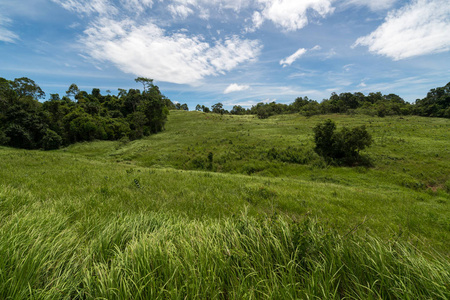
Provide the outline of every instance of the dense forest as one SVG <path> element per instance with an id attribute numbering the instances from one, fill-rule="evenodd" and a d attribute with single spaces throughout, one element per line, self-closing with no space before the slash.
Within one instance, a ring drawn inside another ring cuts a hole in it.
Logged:
<path id="1" fill-rule="evenodd" d="M 395 94 L 383 95 L 379 92 L 375 93 L 369 93 L 367 96 L 360 92 L 354 93 L 343 93 L 339 94 L 333 93 L 329 99 L 325 99 L 321 102 L 304 97 L 298 97 L 292 104 L 270 103 L 259 103 L 248 109 L 236 105 L 229 111 L 225 110 L 220 102 L 213 105 L 211 109 L 202 105 L 197 105 L 195 109 L 199 111 L 225 114 L 242 115 L 249 114 L 256 115 L 261 119 L 267 118 L 273 115 L 293 113 L 300 113 L 306 116 L 337 113 L 354 114 L 362 114 L 382 117 L 390 115 L 416 115 L 421 116 L 450 118 L 450 82 L 445 86 L 431 89 L 425 98 L 416 100 L 414 104 L 407 102 L 399 96 Z"/>
<path id="2" fill-rule="evenodd" d="M 134 80 L 143 84 L 143 91 L 136 89 L 118 89 L 118 95 L 101 95 L 100 90 L 95 87 L 90 94 L 79 89 L 76 84 L 72 84 L 62 98 L 57 94 L 50 94 L 49 100 L 40 102 L 46 95 L 32 79 L 23 77 L 12 80 L 0 78 L 0 144 L 19 148 L 52 150 L 77 142 L 99 140 L 137 139 L 163 130 L 170 109 L 189 110 L 187 104 L 174 103 L 162 94 L 152 79 L 140 77 Z M 211 109 L 203 105 L 197 105 L 195 110 L 207 113 L 242 115 L 246 114 L 257 115 L 260 120 L 278 114 L 298 113 L 308 116 L 335 113 L 376 115 L 380 117 L 391 115 L 413 115 L 450 118 L 450 81 L 446 86 L 432 89 L 424 99 L 419 99 L 413 104 L 407 102 L 395 94 L 383 95 L 379 92 L 366 95 L 362 93 L 333 93 L 329 99 L 325 99 L 321 102 L 304 97 L 298 97 L 292 104 L 270 103 L 259 103 L 247 109 L 235 104 L 230 111 L 226 110 L 220 102 L 212 105 Z"/>
<path id="3" fill-rule="evenodd" d="M 94 88 L 90 94 L 79 89 L 76 84 L 72 84 L 62 98 L 57 94 L 51 94 L 48 101 L 42 102 L 38 100 L 45 97 L 45 93 L 33 80 L 24 77 L 17 78 L 12 81 L 0 78 L 0 144 L 15 147 L 30 149 L 42 148 L 47 150 L 54 149 L 76 142 L 98 140 L 136 139 L 162 131 L 170 108 L 174 107 L 173 103 L 160 92 L 158 86 L 154 85 L 152 80 L 140 77 L 135 80 L 143 84 L 143 92 L 137 89 L 119 89 L 118 95 L 101 95 L 99 89 Z"/>

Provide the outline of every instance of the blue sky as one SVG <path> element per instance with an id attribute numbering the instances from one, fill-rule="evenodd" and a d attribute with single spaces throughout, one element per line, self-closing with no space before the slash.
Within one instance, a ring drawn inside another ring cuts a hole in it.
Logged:
<path id="1" fill-rule="evenodd" d="M 72 82 L 88 92 L 95 88 L 116 93 L 118 88 L 140 88 L 133 80 L 139 76 L 153 78 L 164 94 L 175 102 L 187 103 L 192 110 L 196 104 L 210 105 L 221 101 L 227 109 L 235 105 L 250 106 L 262 101 L 293 102 L 296 97 L 305 96 L 320 101 L 334 92 L 370 92 L 395 93 L 411 102 L 424 97 L 431 88 L 445 85 L 450 79 L 450 1 L 444 0 L 242 0 L 0 0 L 0 77 L 11 79 L 24 76 L 35 80 L 47 94 L 56 93 L 63 95 Z"/>

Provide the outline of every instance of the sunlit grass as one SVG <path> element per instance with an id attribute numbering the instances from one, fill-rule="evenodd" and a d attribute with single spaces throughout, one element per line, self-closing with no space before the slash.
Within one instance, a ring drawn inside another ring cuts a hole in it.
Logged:
<path id="1" fill-rule="evenodd" d="M 421 118 L 371 118 L 359 116 L 321 116 L 306 118 L 296 115 L 282 116 L 261 120 L 251 117 L 207 115 L 195 112 L 172 112 L 165 132 L 144 139 L 127 143 L 113 142 L 80 143 L 58 151 L 45 152 L 0 148 L 0 299 L 159 299 L 248 299 L 252 298 L 303 299 L 309 298 L 332 299 L 346 298 L 357 299 L 449 299 L 450 199 L 450 121 L 443 119 Z M 340 126 L 366 125 L 376 143 L 364 153 L 373 160 L 373 168 L 358 167 L 348 168 L 328 166 L 312 153 L 312 127 L 325 118 L 332 118 Z M 273 147 L 282 149 L 290 146 L 299 148 L 310 159 L 301 165 L 270 160 L 266 154 Z M 207 158 L 210 152 L 214 155 L 212 164 L 199 167 L 192 162 L 196 157 Z"/>

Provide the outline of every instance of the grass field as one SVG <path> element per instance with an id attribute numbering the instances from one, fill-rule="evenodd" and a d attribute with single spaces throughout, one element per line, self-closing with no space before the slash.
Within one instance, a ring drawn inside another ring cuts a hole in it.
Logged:
<path id="1" fill-rule="evenodd" d="M 418 117 L 379 117 L 332 115 L 307 118 L 297 115 L 283 115 L 260 120 L 252 116 L 224 116 L 194 112 L 171 111 L 165 132 L 135 141 L 79 143 L 61 150 L 45 152 L 0 148 L 0 299 L 167 299 L 233 299 L 272 298 L 281 299 L 312 298 L 329 299 L 348 298 L 449 299 L 450 292 L 450 120 Z M 312 127 L 330 117 L 339 127 L 365 125 L 374 139 L 374 145 L 364 152 L 374 166 L 342 167 L 330 166 L 314 153 Z M 267 154 L 271 151 L 286 154 L 284 159 L 275 159 Z"/>

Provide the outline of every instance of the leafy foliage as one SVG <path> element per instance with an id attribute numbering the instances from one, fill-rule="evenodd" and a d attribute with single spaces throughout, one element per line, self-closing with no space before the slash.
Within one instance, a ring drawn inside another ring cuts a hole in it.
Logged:
<path id="1" fill-rule="evenodd" d="M 102 96 L 99 89 L 94 88 L 91 94 L 80 90 L 76 84 L 71 84 L 62 100 L 58 94 L 51 94 L 49 100 L 43 103 L 37 101 L 46 95 L 33 80 L 24 77 L 10 81 L 0 77 L 0 144 L 27 149 L 43 148 L 47 150 L 56 149 L 60 146 L 82 141 L 103 140 L 116 140 L 125 137 L 136 139 L 159 132 L 163 130 L 169 112 L 168 107 L 174 107 L 173 103 L 162 94 L 157 86 L 153 84 L 153 80 L 145 78 L 137 78 L 136 82 L 142 83 L 145 89 L 142 93 L 135 89 L 125 90 L 119 89 L 119 96 Z"/>
<path id="2" fill-rule="evenodd" d="M 370 93 L 367 96 L 360 92 L 352 93 L 345 92 L 340 94 L 332 93 L 330 97 L 320 102 L 304 97 L 297 97 L 292 104 L 285 104 L 273 102 L 267 103 L 260 102 L 247 109 L 235 104 L 229 112 L 223 108 L 221 103 L 214 104 L 211 108 L 211 110 L 203 105 L 198 104 L 195 110 L 199 111 L 216 113 L 220 114 L 245 115 L 255 115 L 260 119 L 265 119 L 275 115 L 295 113 L 299 113 L 308 117 L 315 115 L 319 115 L 336 113 L 345 114 L 360 114 L 381 117 L 399 115 L 397 116 L 413 115 L 450 118 L 450 82 L 445 86 L 430 90 L 425 98 L 421 100 L 417 99 L 415 104 L 408 103 L 398 95 L 394 94 L 383 95 L 380 92 Z"/>
<path id="3" fill-rule="evenodd" d="M 331 161 L 335 161 L 341 164 L 351 165 L 362 161 L 361 160 L 360 151 L 371 145 L 372 141 L 372 137 L 367 131 L 364 125 L 359 127 L 355 127 L 351 129 L 344 127 L 336 133 L 336 124 L 331 120 L 329 119 L 313 128 L 316 147 L 314 149 L 318 154 Z"/>
<path id="4" fill-rule="evenodd" d="M 52 150 L 57 149 L 61 146 L 62 142 L 62 138 L 54 131 L 50 129 L 47 129 L 45 134 L 42 140 L 42 145 L 45 151 L 46 150 Z"/>
<path id="5" fill-rule="evenodd" d="M 441 117 L 450 118 L 450 82 L 445 86 L 430 90 L 430 91 L 424 99 L 416 101 L 415 109 L 415 113 L 422 116 Z"/>

